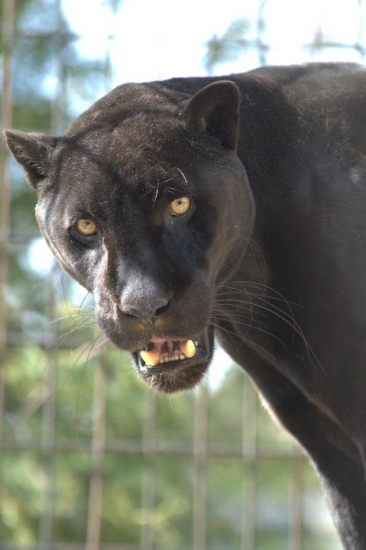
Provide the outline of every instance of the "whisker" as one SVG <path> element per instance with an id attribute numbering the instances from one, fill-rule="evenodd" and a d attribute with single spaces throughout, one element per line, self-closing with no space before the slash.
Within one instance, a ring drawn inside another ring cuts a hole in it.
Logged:
<path id="1" fill-rule="evenodd" d="M 181 175 L 183 179 L 186 186 L 188 186 L 188 182 L 186 177 L 183 171 L 178 167 L 174 167 L 170 169 L 166 174 L 167 175 L 171 172 L 176 171 Z M 168 179 L 167 181 L 169 181 Z"/>
<path id="2" fill-rule="evenodd" d="M 89 296 L 91 293 L 88 291 L 85 295 L 82 301 L 78 307 L 79 311 L 84 307 L 90 308 L 93 309 L 95 308 L 92 306 L 84 306 L 84 304 L 86 300 Z"/>
<path id="3" fill-rule="evenodd" d="M 97 334 L 92 341 L 86 343 L 86 344 L 82 345 L 77 348 L 80 352 L 75 361 L 74 364 L 78 363 L 80 361 L 84 354 L 87 354 L 83 365 L 87 364 L 91 357 L 93 352 L 99 347 L 106 346 L 102 348 L 103 349 L 98 351 L 97 356 L 106 348 L 110 341 L 106 338 L 101 342 L 97 344 L 96 343 L 103 335 L 102 331 L 101 333 Z"/>
<path id="4" fill-rule="evenodd" d="M 292 304 L 276 290 L 261 283 L 249 281 L 232 281 L 224 287 L 218 290 L 215 301 L 216 311 L 220 312 L 223 308 L 230 308 L 242 306 L 246 313 L 250 314 L 251 322 L 246 325 L 259 331 L 260 327 L 254 325 L 254 312 L 258 313 L 263 312 L 278 318 L 293 330 L 293 339 L 296 333 L 304 343 L 308 357 L 314 359 L 322 370 L 323 368 L 315 353 L 308 342 L 304 333 L 300 325 L 296 320 L 293 308 L 297 304 Z M 233 297 L 233 292 L 244 292 L 247 298 L 237 297 Z M 289 311 L 279 307 L 279 303 L 285 305 Z M 281 341 L 268 331 L 267 334 L 279 341 Z M 236 320 L 233 322 L 239 323 L 238 313 L 236 311 Z M 250 290 L 257 290 L 256 293 Z M 261 290 L 261 294 L 257 291 Z"/>
<path id="5" fill-rule="evenodd" d="M 246 342 L 252 346 L 256 348 L 268 356 L 275 362 L 276 362 L 276 360 L 274 356 L 267 350 L 262 346 L 252 340 L 246 339 Z M 220 330 L 226 333 L 233 344 L 235 344 L 234 339 L 234 337 L 238 335 L 233 331 L 229 330 L 227 327 L 223 327 L 220 325 L 215 324 L 217 323 L 213 323 L 213 326 L 216 327 L 220 328 Z"/>
<path id="6" fill-rule="evenodd" d="M 83 315 L 79 313 L 80 314 L 70 314 L 64 315 L 47 322 L 42 328 L 46 329 L 60 322 L 68 319 L 72 319 L 76 320 L 77 319 L 81 319 L 84 317 Z M 88 318 L 90 318 L 93 316 L 88 314 Z"/>
<path id="7" fill-rule="evenodd" d="M 253 323 L 247 323 L 241 320 L 238 320 L 232 317 L 226 319 L 223 317 L 219 318 L 215 318 L 215 315 L 213 318 L 217 321 L 221 321 L 221 320 L 229 322 L 229 321 L 233 320 L 234 323 L 239 326 L 243 327 L 247 327 L 249 333 L 249 329 L 252 329 L 256 331 L 264 334 L 270 337 L 279 342 L 284 349 L 288 349 L 284 343 L 281 339 L 270 332 L 261 327 L 253 325 Z M 252 341 L 248 339 L 248 341 L 250 341 L 251 342 Z"/>

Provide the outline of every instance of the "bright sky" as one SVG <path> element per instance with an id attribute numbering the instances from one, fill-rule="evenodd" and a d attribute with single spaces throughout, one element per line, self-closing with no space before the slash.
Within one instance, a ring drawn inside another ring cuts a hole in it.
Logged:
<path id="1" fill-rule="evenodd" d="M 125 0 L 114 18 L 102 0 L 63 0 L 64 10 L 74 31 L 83 36 L 79 43 L 80 52 L 85 56 L 103 58 L 109 46 L 112 61 L 116 75 L 116 82 L 157 80 L 177 76 L 205 75 L 202 61 L 206 51 L 206 43 L 215 34 L 221 37 L 232 21 L 245 17 L 252 22 L 250 37 L 255 38 L 257 15 L 263 0 L 223 0 L 217 3 L 210 0 Z M 267 0 L 263 13 L 266 24 L 265 41 L 272 47 L 268 57 L 268 64 L 300 62 L 309 60 L 309 52 L 301 46 L 311 40 L 320 25 L 326 37 L 340 43 L 353 44 L 366 35 L 362 25 L 366 6 L 359 6 L 358 0 Z M 237 62 L 219 66 L 216 73 L 242 72 L 258 65 L 258 56 L 254 53 L 243 55 Z M 337 48 L 322 54 L 322 59 L 341 59 L 359 61 L 359 56 L 353 50 Z"/>

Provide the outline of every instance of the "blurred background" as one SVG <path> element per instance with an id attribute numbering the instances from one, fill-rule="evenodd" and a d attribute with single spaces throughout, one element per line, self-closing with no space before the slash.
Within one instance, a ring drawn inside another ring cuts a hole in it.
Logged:
<path id="1" fill-rule="evenodd" d="M 139 550 L 337 550 L 341 549 L 318 487 L 316 477 L 306 458 L 288 436 L 268 418 L 244 373 L 219 350 L 202 389 L 170 397 L 157 396 L 141 387 L 125 354 L 108 346 L 94 324 L 92 298 L 60 271 L 39 235 L 34 218 L 35 195 L 25 183 L 21 169 L 8 158 L 2 142 L 0 170 L 0 550 Z M 77 114 L 114 86 L 124 82 L 245 71 L 260 65 L 324 60 L 363 61 L 366 47 L 365 22 L 366 1 L 360 0 L 227 0 L 215 3 L 208 0 L 1 0 L 1 126 L 59 134 Z"/>

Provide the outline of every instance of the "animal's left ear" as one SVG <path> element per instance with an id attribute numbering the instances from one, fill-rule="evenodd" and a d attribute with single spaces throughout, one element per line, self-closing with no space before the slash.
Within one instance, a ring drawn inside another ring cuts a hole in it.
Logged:
<path id="1" fill-rule="evenodd" d="M 41 133 L 28 133 L 15 130 L 5 130 L 5 136 L 8 147 L 14 157 L 23 167 L 26 173 L 29 184 L 36 189 L 39 183 L 48 176 L 50 167 L 50 155 L 54 148 L 57 139 Z"/>
<path id="2" fill-rule="evenodd" d="M 234 151 L 236 151 L 238 136 L 238 122 L 240 99 L 240 93 L 235 83 L 231 81 L 221 80 L 208 85 L 199 91 L 193 96 L 185 107 L 183 113 L 187 120 L 189 126 L 218 140 L 221 145 Z"/>

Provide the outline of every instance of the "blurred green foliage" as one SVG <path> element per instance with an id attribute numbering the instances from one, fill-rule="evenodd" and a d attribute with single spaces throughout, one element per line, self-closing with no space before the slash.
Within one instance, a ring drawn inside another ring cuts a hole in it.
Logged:
<path id="1" fill-rule="evenodd" d="M 86 360 L 87 351 L 63 349 L 51 354 L 39 346 L 29 344 L 9 349 L 6 373 L 6 413 L 4 428 L 6 445 L 2 457 L 3 484 L 2 501 L 3 514 L 0 541 L 31 544 L 39 541 L 39 528 L 42 515 L 46 453 L 42 445 L 44 430 L 43 408 L 47 399 L 45 380 L 51 359 L 56 370 L 55 436 L 52 463 L 54 482 L 53 536 L 55 541 L 84 542 L 86 535 L 90 478 L 93 471 L 91 444 L 93 433 L 93 399 L 96 369 L 101 368 L 98 356 Z M 153 469 L 154 499 L 152 522 L 157 547 L 191 548 L 193 543 L 194 477 L 193 435 L 196 393 L 185 393 L 169 398 L 156 395 L 154 409 L 149 408 L 150 396 L 140 384 L 126 355 L 111 348 L 104 352 L 103 364 L 107 384 L 106 445 L 103 469 L 104 488 L 103 495 L 102 540 L 106 543 L 140 544 L 143 516 L 143 490 L 148 462 Z M 285 437 L 280 429 L 275 429 L 257 400 L 255 405 L 257 430 L 256 455 L 252 461 L 242 453 L 244 436 L 238 424 L 238 414 L 247 383 L 239 369 L 231 369 L 218 389 L 209 391 L 210 426 L 207 443 L 206 481 L 209 548 L 239 548 L 247 511 L 254 508 L 257 524 L 258 548 L 283 549 L 288 539 L 287 517 L 290 513 L 293 466 L 292 460 L 281 454 Z M 319 504 L 319 492 L 313 472 L 304 459 L 298 458 L 304 480 L 304 497 Z M 151 410 L 155 413 L 156 438 L 150 456 L 142 438 Z M 337 548 L 331 531 L 322 533 L 322 548 Z M 320 548 L 311 541 L 304 549 Z M 227 426 L 237 426 L 237 436 Z M 268 452 L 277 449 L 278 457 Z M 292 443 L 289 439 L 286 444 L 290 450 Z M 223 412 L 223 402 L 228 406 Z"/>

